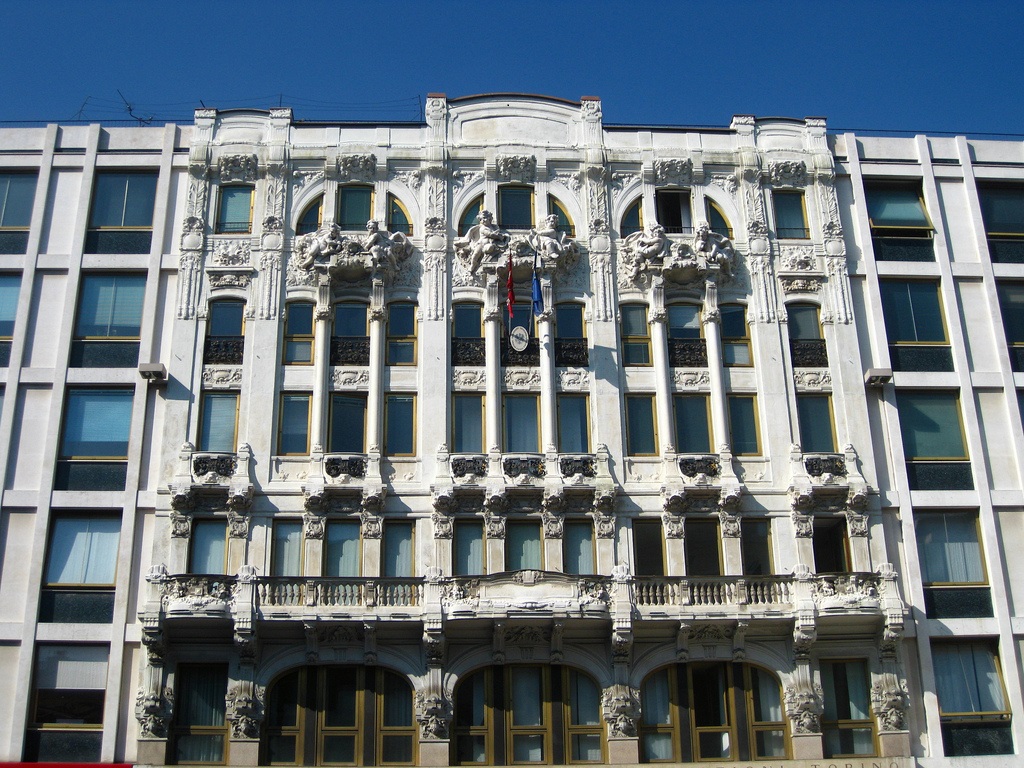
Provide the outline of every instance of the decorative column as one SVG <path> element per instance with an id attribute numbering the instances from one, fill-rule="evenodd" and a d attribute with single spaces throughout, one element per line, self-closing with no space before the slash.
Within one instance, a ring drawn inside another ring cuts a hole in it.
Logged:
<path id="1" fill-rule="evenodd" d="M 557 452 L 557 406 L 556 399 L 552 296 L 552 289 L 550 278 L 545 277 L 542 281 L 542 295 L 544 303 L 544 311 L 537 317 L 540 363 L 541 395 L 540 399 L 541 413 L 541 450 L 549 454 Z M 555 462 L 549 462 L 548 470 L 549 476 L 556 468 L 557 456 Z"/>
<path id="2" fill-rule="evenodd" d="M 368 485 L 372 482 L 381 483 L 380 460 L 383 448 L 382 444 L 384 364 L 385 322 L 384 286 L 382 278 L 374 277 L 372 281 L 369 312 L 370 332 L 369 379 L 367 401 L 367 432 L 366 439 L 368 459 L 367 480 Z M 375 476 L 370 475 L 375 467 Z"/>
<path id="3" fill-rule="evenodd" d="M 823 746 L 821 734 L 821 717 L 824 711 L 824 697 L 821 685 L 815 682 L 810 656 L 812 647 L 817 638 L 815 622 L 815 606 L 813 596 L 813 577 L 807 565 L 798 564 L 794 569 L 793 600 L 796 613 L 792 644 L 794 661 L 794 670 L 784 692 L 784 702 L 787 715 L 791 722 L 793 759 L 820 759 L 823 755 Z"/>
<path id="4" fill-rule="evenodd" d="M 500 476 L 501 424 L 500 418 L 502 407 L 501 396 L 500 336 L 502 327 L 501 304 L 499 300 L 499 281 L 496 274 L 488 273 L 487 280 L 484 313 L 486 389 L 486 426 L 484 447 L 491 455 L 490 474 Z"/>
<path id="5" fill-rule="evenodd" d="M 663 455 L 674 452 L 671 393 L 669 381 L 670 373 L 667 346 L 667 315 L 664 304 L 664 280 L 660 275 L 652 278 L 650 294 L 649 324 L 651 331 L 652 356 L 654 365 L 655 379 L 657 425 L 662 445 L 656 447 Z"/>
<path id="6" fill-rule="evenodd" d="M 717 284 L 710 280 L 705 283 L 705 298 L 702 319 L 708 362 L 708 368 L 711 391 L 713 450 L 717 452 L 732 451 L 729 442 L 727 402 L 724 384 L 720 329 L 720 315 L 717 299 Z M 727 468 L 723 460 L 723 471 Z M 731 470 L 731 461 L 728 468 Z"/>

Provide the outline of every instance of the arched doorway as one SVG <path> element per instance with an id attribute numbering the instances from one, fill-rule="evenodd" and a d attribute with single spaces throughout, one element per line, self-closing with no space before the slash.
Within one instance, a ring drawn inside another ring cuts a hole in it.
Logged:
<path id="1" fill-rule="evenodd" d="M 272 684 L 268 692 L 261 761 L 265 765 L 413 765 L 416 761 L 417 732 L 415 727 L 412 686 L 405 677 L 383 667 L 331 665 L 297 668 L 285 673 Z"/>

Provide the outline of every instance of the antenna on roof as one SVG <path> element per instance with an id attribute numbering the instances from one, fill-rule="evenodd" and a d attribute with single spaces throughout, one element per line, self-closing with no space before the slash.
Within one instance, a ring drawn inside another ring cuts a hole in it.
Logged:
<path id="1" fill-rule="evenodd" d="M 79 109 L 71 119 L 74 120 L 82 119 L 84 114 L 84 110 L 89 101 L 91 97 L 87 96 L 82 103 Z"/>
<path id="2" fill-rule="evenodd" d="M 149 124 L 153 121 L 153 117 L 143 118 L 133 113 L 134 106 L 128 102 L 128 101 L 124 96 L 119 89 L 116 89 L 118 94 L 121 98 L 125 105 L 126 111 L 128 112 L 129 116 L 138 121 L 140 125 Z"/>

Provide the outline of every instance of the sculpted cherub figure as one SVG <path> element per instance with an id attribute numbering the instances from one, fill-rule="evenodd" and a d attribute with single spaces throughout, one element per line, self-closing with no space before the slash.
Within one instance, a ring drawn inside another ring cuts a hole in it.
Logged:
<path id="1" fill-rule="evenodd" d="M 470 228 L 465 237 L 455 239 L 455 245 L 460 255 L 469 260 L 471 274 L 475 274 L 484 260 L 489 259 L 501 253 L 507 248 L 509 241 L 509 235 L 498 228 L 493 219 L 493 214 L 486 210 L 481 210 L 478 219 L 478 224 Z"/>

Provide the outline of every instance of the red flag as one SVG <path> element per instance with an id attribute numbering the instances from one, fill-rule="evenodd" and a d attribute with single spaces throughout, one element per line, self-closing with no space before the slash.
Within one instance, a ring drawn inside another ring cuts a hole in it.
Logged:
<path id="1" fill-rule="evenodd" d="M 509 326 L 511 330 L 513 319 L 513 309 L 515 301 L 513 274 L 512 275 L 513 267 L 512 253 L 510 248 L 509 252 L 508 263 L 507 288 L 507 307 L 509 318 Z"/>

